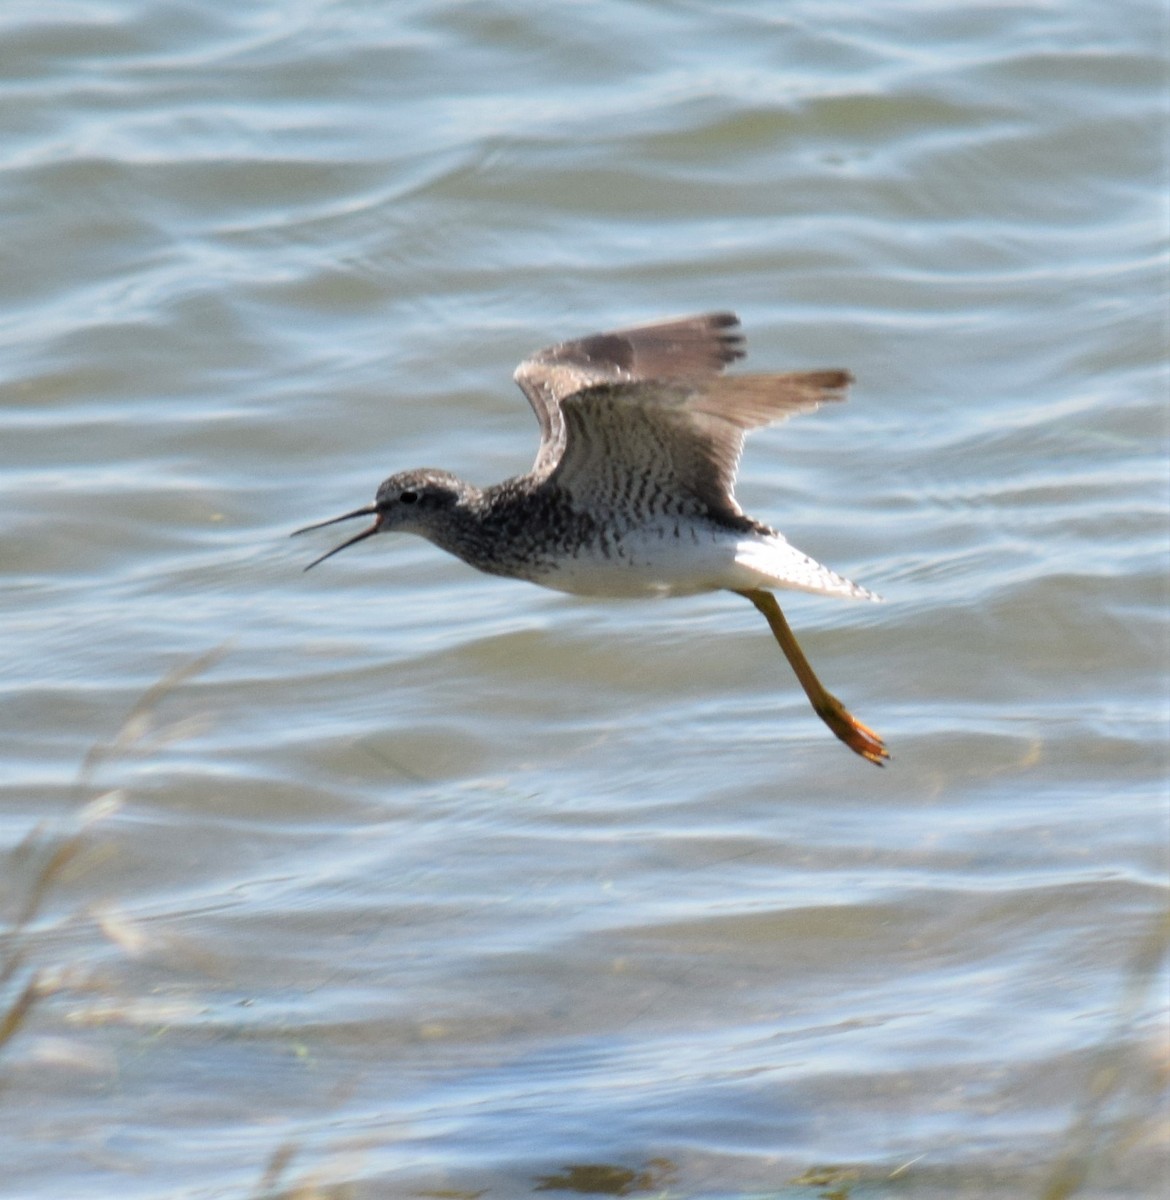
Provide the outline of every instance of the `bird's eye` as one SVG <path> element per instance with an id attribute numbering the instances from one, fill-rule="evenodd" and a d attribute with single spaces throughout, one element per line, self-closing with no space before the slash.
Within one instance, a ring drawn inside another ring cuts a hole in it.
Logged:
<path id="1" fill-rule="evenodd" d="M 404 504 L 415 504 L 419 498 L 418 492 L 411 490 L 403 490 L 399 496 L 399 501 Z"/>

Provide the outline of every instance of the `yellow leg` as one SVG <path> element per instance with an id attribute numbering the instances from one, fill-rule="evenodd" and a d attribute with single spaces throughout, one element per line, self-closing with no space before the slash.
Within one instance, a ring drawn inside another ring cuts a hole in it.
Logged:
<path id="1" fill-rule="evenodd" d="M 880 767 L 889 756 L 883 741 L 874 731 L 853 717 L 839 701 L 824 688 L 798 644 L 773 593 L 760 589 L 737 591 L 753 603 L 764 616 L 816 712 L 835 735 L 857 754 Z"/>

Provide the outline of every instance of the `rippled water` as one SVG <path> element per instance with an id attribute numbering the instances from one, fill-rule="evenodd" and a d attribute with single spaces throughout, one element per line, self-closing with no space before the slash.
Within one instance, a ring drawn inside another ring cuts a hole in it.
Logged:
<path id="1" fill-rule="evenodd" d="M 21 1197 L 514 1196 L 540 1191 L 728 1197 L 1156 1196 L 1166 1166 L 1164 912 L 1167 880 L 1166 15 L 1158 4 L 692 3 L 167 3 L 15 1 L 0 9 L 0 487 L 4 496 L 0 837 L 7 852 L 0 1072 L 2 1193 Z M 381 538 L 302 576 L 317 544 L 287 531 L 363 503 L 391 470 L 431 464 L 486 483 L 528 467 L 537 431 L 508 375 L 525 351 L 577 333 L 708 307 L 740 312 L 756 371 L 844 365 L 858 376 L 851 403 L 752 438 L 739 496 L 805 550 L 886 596 L 882 606 L 793 597 L 784 606 L 824 681 L 886 738 L 896 758 L 883 773 L 848 754 L 815 719 L 755 611 L 731 594 L 653 603 L 588 603 L 477 575 L 418 540 Z"/>

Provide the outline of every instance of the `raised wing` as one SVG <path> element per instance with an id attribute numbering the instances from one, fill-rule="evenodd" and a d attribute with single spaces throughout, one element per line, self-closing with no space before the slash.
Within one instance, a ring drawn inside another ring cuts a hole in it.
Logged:
<path id="1" fill-rule="evenodd" d="M 729 363 L 745 355 L 737 316 L 723 312 L 678 318 L 590 336 L 543 349 L 522 362 L 513 376 L 529 401 L 541 426 L 541 442 L 533 470 L 535 474 L 548 474 L 558 463 L 565 446 L 566 428 L 561 405 L 567 397 L 604 383 L 633 383 L 644 380 L 684 380 L 696 382 L 718 374 Z"/>
<path id="2" fill-rule="evenodd" d="M 600 511 L 620 511 L 633 505 L 664 513 L 742 517 L 732 491 L 746 432 L 844 398 L 852 377 L 842 369 L 801 373 L 745 375 L 690 382 L 683 380 L 601 383 L 572 394 L 560 403 L 565 439 L 564 451 L 549 480 L 568 492 L 578 506 Z"/>

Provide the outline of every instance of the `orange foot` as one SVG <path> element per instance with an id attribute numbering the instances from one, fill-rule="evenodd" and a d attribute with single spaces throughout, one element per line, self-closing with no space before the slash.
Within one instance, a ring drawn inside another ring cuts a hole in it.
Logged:
<path id="1" fill-rule="evenodd" d="M 826 703 L 816 706 L 816 711 L 832 732 L 853 751 L 875 765 L 882 766 L 890 757 L 883 740 L 877 733 L 850 714 L 841 702 L 831 695 L 826 694 Z"/>

